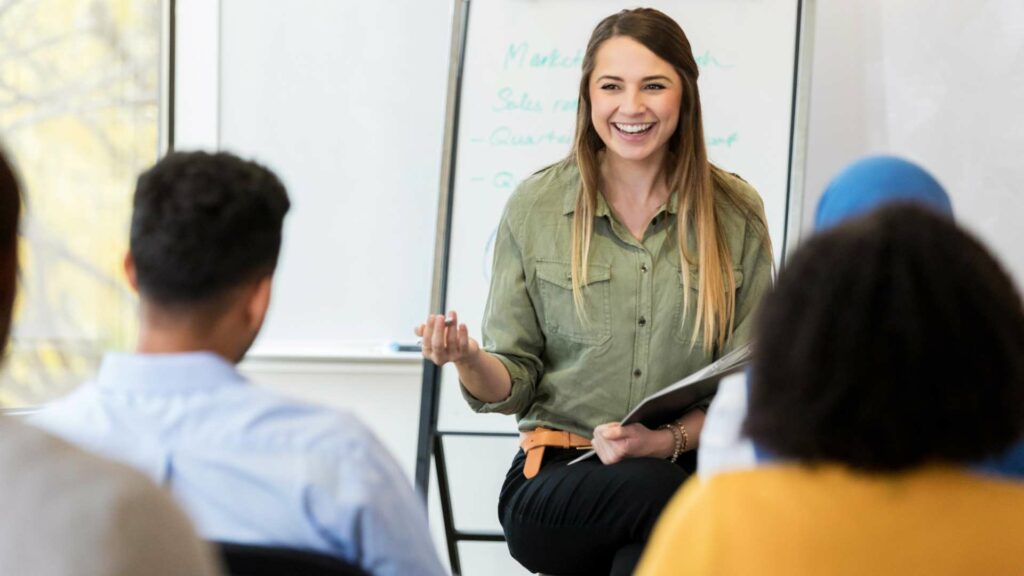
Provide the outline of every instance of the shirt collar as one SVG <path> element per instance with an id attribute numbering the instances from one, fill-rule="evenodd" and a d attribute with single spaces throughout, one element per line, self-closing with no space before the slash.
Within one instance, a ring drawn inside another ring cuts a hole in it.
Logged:
<path id="1" fill-rule="evenodd" d="M 105 355 L 96 378 L 96 385 L 102 389 L 128 391 L 166 393 L 177 393 L 245 384 L 247 380 L 239 373 L 234 365 L 218 355 L 207 351 L 166 354 L 144 354 L 112 353 Z"/>
<path id="2" fill-rule="evenodd" d="M 563 215 L 574 214 L 576 204 L 577 188 L 573 187 L 566 195 L 563 204 Z M 667 202 L 659 209 L 658 214 L 664 211 L 674 215 L 678 212 L 678 193 L 671 193 Z M 603 195 L 600 192 L 597 196 L 597 204 L 596 217 L 606 216 L 610 216 L 610 209 Z"/>

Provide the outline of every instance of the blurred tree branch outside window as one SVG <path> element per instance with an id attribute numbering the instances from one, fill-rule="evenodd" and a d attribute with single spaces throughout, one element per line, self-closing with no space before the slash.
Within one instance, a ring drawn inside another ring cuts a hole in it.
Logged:
<path id="1" fill-rule="evenodd" d="M 0 142 L 18 170 L 27 201 L 22 226 L 21 279 L 13 339 L 0 379 L 0 405 L 7 407 L 37 404 L 64 393 L 93 375 L 104 351 L 130 348 L 136 332 L 136 298 L 123 276 L 122 261 L 127 245 L 132 192 L 137 174 L 155 161 L 158 149 L 161 0 L 0 0 Z"/>

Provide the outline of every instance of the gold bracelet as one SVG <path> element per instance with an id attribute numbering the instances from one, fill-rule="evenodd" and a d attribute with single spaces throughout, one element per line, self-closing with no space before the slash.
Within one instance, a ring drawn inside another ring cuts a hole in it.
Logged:
<path id="1" fill-rule="evenodd" d="M 682 447 L 680 452 L 686 452 L 688 445 L 688 436 L 687 431 L 685 427 L 682 423 L 678 423 L 677 426 L 681 434 L 682 438 Z"/>
<path id="2" fill-rule="evenodd" d="M 674 442 L 674 448 L 673 453 L 669 460 L 670 463 L 675 463 L 682 452 L 685 448 L 686 444 L 685 430 L 681 430 L 669 423 L 660 426 L 660 429 L 669 429 L 673 436 Z"/>

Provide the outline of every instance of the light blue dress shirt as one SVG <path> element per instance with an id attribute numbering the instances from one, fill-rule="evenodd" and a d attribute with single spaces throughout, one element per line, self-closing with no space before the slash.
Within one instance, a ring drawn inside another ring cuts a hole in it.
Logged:
<path id="1" fill-rule="evenodd" d="M 250 384 L 231 363 L 210 352 L 157 355 L 112 354 L 105 357 L 96 380 L 85 385 L 31 417 L 33 423 L 87 449 L 138 468 L 169 489 L 189 513 L 205 538 L 212 540 L 310 549 L 336 555 L 377 576 L 435 575 L 444 573 L 430 538 L 422 505 L 395 461 L 373 434 L 356 417 L 343 412 L 299 403 Z"/>

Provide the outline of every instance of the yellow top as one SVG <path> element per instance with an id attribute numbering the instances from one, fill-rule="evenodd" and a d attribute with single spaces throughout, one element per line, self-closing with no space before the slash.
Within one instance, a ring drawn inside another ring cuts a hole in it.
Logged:
<path id="1" fill-rule="evenodd" d="M 640 576 L 669 575 L 866 576 L 1024 575 L 1024 484 L 989 478 L 961 469 L 931 467 L 899 475 L 867 475 L 836 466 L 803 467 L 782 465 L 718 475 L 706 481 L 691 479 L 674 498 L 660 519 L 636 574 Z"/>

